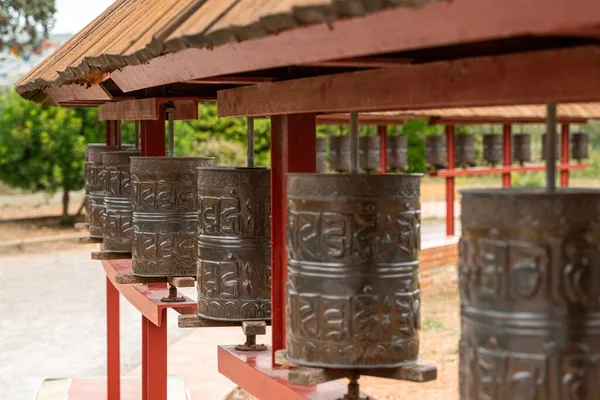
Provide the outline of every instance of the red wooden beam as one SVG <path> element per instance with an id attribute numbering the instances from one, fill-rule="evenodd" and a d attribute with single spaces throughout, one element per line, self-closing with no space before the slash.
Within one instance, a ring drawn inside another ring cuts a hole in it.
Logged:
<path id="1" fill-rule="evenodd" d="M 378 125 L 378 133 L 380 141 L 380 164 L 379 173 L 387 173 L 387 125 Z"/>
<path id="2" fill-rule="evenodd" d="M 506 167 L 510 167 L 512 164 L 512 124 L 503 124 L 503 165 Z M 502 174 L 502 187 L 511 187 L 511 176 L 510 172 L 506 172 Z"/>
<path id="3" fill-rule="evenodd" d="M 219 116 L 259 116 L 289 113 L 363 111 L 402 110 L 523 104 L 542 104 L 549 99 L 554 99 L 558 102 L 590 102 L 600 99 L 600 80 L 597 72 L 600 65 L 600 46 L 582 46 L 574 48 L 455 60 L 403 66 L 392 68 L 329 75 L 250 86 L 218 91 Z"/>
<path id="4" fill-rule="evenodd" d="M 563 123 L 561 126 L 561 164 L 565 165 L 569 164 L 570 158 L 570 153 L 569 155 L 570 147 L 570 127 L 568 123 Z M 560 184 L 564 187 L 568 187 L 569 183 L 569 169 L 562 169 L 560 172 Z"/>
<path id="5" fill-rule="evenodd" d="M 446 176 L 446 236 L 454 236 L 454 208 L 455 186 L 455 178 L 452 176 Z M 453 170 L 455 166 L 455 134 L 454 125 L 446 125 L 447 161 L 447 167 L 449 170 Z"/>
<path id="6" fill-rule="evenodd" d="M 272 300 L 272 334 L 273 356 L 274 360 L 274 351 L 285 348 L 285 292 L 287 277 L 286 231 L 287 209 L 287 172 L 315 172 L 316 166 L 316 119 L 314 114 L 301 114 L 271 117 L 271 258 Z"/>
<path id="7" fill-rule="evenodd" d="M 444 169 L 433 171 L 428 174 L 431 176 L 443 177 L 447 178 L 450 177 L 483 175 L 511 173 L 541 171 L 545 171 L 545 165 L 528 165 L 524 166 L 514 165 L 516 166 L 500 167 L 480 167 L 449 170 L 451 169 Z M 586 164 L 558 164 L 556 168 L 560 171 L 571 170 L 583 170 L 586 168 Z"/>

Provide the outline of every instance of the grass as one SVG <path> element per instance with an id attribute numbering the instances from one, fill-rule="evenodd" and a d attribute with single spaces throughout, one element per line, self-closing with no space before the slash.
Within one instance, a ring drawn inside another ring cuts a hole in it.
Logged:
<path id="1" fill-rule="evenodd" d="M 426 332 L 439 332 L 445 329 L 444 326 L 443 322 L 439 319 L 434 317 L 427 317 L 422 320 L 421 326 L 422 330 Z"/>

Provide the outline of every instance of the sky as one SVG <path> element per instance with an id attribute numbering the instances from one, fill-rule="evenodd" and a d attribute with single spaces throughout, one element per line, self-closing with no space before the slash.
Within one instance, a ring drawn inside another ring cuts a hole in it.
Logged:
<path id="1" fill-rule="evenodd" d="M 83 28 L 96 17 L 112 4 L 115 0 L 55 0 L 56 7 L 57 11 L 55 15 L 55 25 L 51 33 L 54 34 L 75 34 Z"/>

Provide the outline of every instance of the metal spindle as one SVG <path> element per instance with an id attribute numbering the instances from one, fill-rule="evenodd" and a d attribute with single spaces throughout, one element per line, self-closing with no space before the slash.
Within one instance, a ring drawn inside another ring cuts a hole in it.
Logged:
<path id="1" fill-rule="evenodd" d="M 138 120 L 136 121 L 135 122 L 135 132 L 134 145 L 135 150 L 139 150 L 140 146 L 139 147 L 140 128 L 140 121 Z"/>
<path id="2" fill-rule="evenodd" d="M 351 173 L 359 173 L 359 146 L 358 123 L 358 112 L 354 111 L 350 113 L 350 145 L 351 167 Z"/>
<path id="3" fill-rule="evenodd" d="M 254 118 L 248 116 L 247 121 L 247 167 L 254 167 Z"/>
<path id="4" fill-rule="evenodd" d="M 546 147 L 547 155 L 546 160 L 546 182 L 547 190 L 550 194 L 556 191 L 556 178 L 555 180 L 556 172 L 556 120 L 557 108 L 555 100 L 547 103 L 547 124 Z"/>

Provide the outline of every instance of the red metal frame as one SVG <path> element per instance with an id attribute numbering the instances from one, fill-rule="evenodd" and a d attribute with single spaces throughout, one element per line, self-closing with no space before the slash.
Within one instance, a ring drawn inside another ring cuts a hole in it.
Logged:
<path id="1" fill-rule="evenodd" d="M 120 381 L 120 328 L 119 315 L 120 317 L 119 293 L 107 275 L 106 282 L 106 298 L 107 320 L 107 394 L 109 399 L 114 400 L 120 400 L 120 392 L 121 388 Z"/>
<path id="2" fill-rule="evenodd" d="M 570 147 L 570 127 L 568 123 L 563 123 L 561 126 L 561 165 L 568 165 L 570 161 L 570 153 L 569 155 Z M 560 169 L 560 184 L 564 187 L 568 187 L 569 183 L 569 169 Z"/>
<path id="3" fill-rule="evenodd" d="M 378 125 L 378 133 L 380 140 L 380 165 L 379 172 L 384 174 L 387 173 L 387 125 Z"/>
<path id="4" fill-rule="evenodd" d="M 446 233 L 449 237 L 454 235 L 454 204 L 455 180 L 454 176 L 446 176 Z M 455 142 L 454 138 L 455 134 L 454 125 L 446 125 L 445 129 L 447 142 L 447 166 L 448 170 L 453 170 L 455 166 Z"/>
<path id="5" fill-rule="evenodd" d="M 460 169 L 443 169 L 430 172 L 429 175 L 433 176 L 442 177 L 471 176 L 475 175 L 506 174 L 521 172 L 545 171 L 545 165 L 529 165 L 523 166 L 515 165 L 517 166 L 501 167 L 479 167 Z M 559 164 L 555 167 L 561 171 L 578 170 L 582 170 L 586 168 L 586 164 Z"/>
<path id="6" fill-rule="evenodd" d="M 507 123 L 503 125 L 503 164 L 506 168 L 512 166 L 512 125 Z M 502 175 L 502 187 L 511 187 L 511 172 L 504 172 Z"/>
<path id="7" fill-rule="evenodd" d="M 285 244 L 287 209 L 287 172 L 316 172 L 316 114 L 296 114 L 294 115 L 271 116 L 271 268 L 272 290 L 272 337 L 273 361 L 275 351 L 285 348 L 285 291 L 287 276 L 287 261 Z"/>

